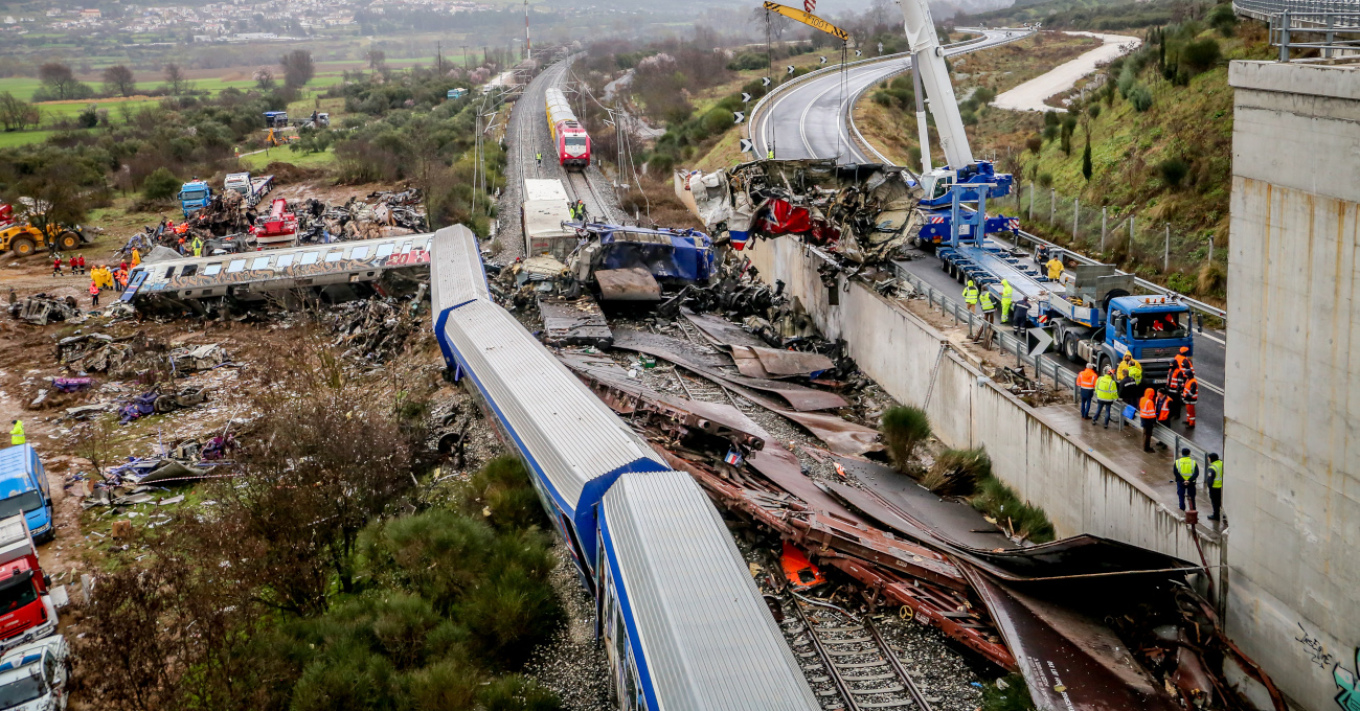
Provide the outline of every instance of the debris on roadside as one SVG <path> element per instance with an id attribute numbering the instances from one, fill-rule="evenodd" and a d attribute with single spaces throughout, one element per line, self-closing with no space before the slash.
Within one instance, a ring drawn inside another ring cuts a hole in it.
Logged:
<path id="1" fill-rule="evenodd" d="M 613 335 L 598 303 L 592 298 L 586 296 L 573 300 L 554 298 L 539 298 L 538 305 L 543 323 L 543 342 L 553 346 L 590 346 L 607 349 L 613 342 Z"/>
<path id="2" fill-rule="evenodd" d="M 10 305 L 10 317 L 35 325 L 42 326 L 52 322 L 72 322 L 80 320 L 83 315 L 74 297 L 56 298 L 42 293 L 22 299 Z"/>

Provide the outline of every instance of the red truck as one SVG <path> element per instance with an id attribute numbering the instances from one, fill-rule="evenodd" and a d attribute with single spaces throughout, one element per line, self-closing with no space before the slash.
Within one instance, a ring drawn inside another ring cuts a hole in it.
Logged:
<path id="1" fill-rule="evenodd" d="M 255 233 L 257 245 L 263 249 L 280 248 L 293 246 L 298 222 L 294 213 L 288 210 L 287 201 L 283 198 L 277 198 L 272 201 L 269 214 L 260 218 L 260 226 Z"/>
<path id="2" fill-rule="evenodd" d="M 50 596 L 50 580 L 40 567 L 35 545 L 23 514 L 0 520 L 0 652 L 14 646 L 43 638 L 55 633 L 58 621 L 55 607 Z"/>

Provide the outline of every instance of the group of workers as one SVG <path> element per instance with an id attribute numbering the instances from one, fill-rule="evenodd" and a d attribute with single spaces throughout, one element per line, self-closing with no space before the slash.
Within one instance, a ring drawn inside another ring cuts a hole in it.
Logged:
<path id="1" fill-rule="evenodd" d="M 990 347 L 998 306 L 1001 313 L 1001 323 L 1008 323 L 1011 319 L 1014 291 L 1008 280 L 1002 279 L 999 286 L 1000 298 L 994 299 L 990 290 L 986 288 L 979 289 L 973 280 L 968 280 L 962 295 L 970 313 L 978 313 L 979 307 L 987 325 L 976 335 L 975 342 L 985 340 L 987 347 Z"/>
<path id="2" fill-rule="evenodd" d="M 587 219 L 587 210 L 584 201 L 579 199 L 574 202 L 568 201 L 568 207 L 571 218 L 578 222 L 584 223 Z"/>
<path id="3" fill-rule="evenodd" d="M 72 255 L 67 261 L 71 275 L 83 275 L 85 271 L 85 259 L 83 255 Z M 59 277 L 64 275 L 62 268 L 63 260 L 59 253 L 53 256 L 53 276 Z"/>
<path id="4" fill-rule="evenodd" d="M 1165 384 L 1159 388 L 1143 388 L 1142 397 L 1138 399 L 1137 412 L 1143 431 L 1143 451 L 1153 453 L 1152 438 L 1157 423 L 1180 419 L 1184 407 L 1184 422 L 1189 429 L 1194 427 L 1199 388 L 1188 346 L 1182 347 L 1175 359 Z M 1133 401 L 1132 396 L 1142 385 L 1143 367 L 1130 353 L 1125 353 L 1117 369 L 1107 366 L 1098 376 L 1095 364 L 1089 362 L 1077 378 L 1082 419 L 1097 424 L 1104 415 L 1104 427 L 1108 430 L 1114 407 L 1121 398 Z M 1175 464 L 1180 509 L 1185 510 L 1185 499 L 1190 498 L 1190 508 L 1194 510 L 1194 483 L 1198 476 L 1198 465 L 1188 457 L 1189 449 L 1183 449 Z M 1208 519 L 1218 520 L 1221 503 L 1222 463 L 1217 453 L 1209 454 L 1209 465 L 1214 474 L 1209 486 L 1214 512 Z M 1097 406 L 1093 417 L 1090 410 L 1093 400 Z"/>

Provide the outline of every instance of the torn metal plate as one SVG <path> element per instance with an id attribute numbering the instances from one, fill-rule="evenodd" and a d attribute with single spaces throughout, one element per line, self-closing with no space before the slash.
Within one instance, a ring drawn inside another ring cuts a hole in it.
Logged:
<path id="1" fill-rule="evenodd" d="M 645 269 L 635 267 L 630 268 L 594 271 L 594 275 L 599 286 L 602 300 L 607 301 L 661 301 L 661 287 L 655 277 Z"/>
<path id="2" fill-rule="evenodd" d="M 705 314 L 696 314 L 687 309 L 683 309 L 682 314 L 684 318 L 700 330 L 702 334 L 716 344 L 730 346 L 766 347 L 766 343 L 758 337 L 745 330 L 739 325 L 724 319 Z"/>

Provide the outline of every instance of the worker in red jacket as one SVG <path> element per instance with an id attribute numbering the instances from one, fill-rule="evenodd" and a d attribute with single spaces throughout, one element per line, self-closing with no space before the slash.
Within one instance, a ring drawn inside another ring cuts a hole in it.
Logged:
<path id="1" fill-rule="evenodd" d="M 79 271 L 79 274 L 83 275 L 87 272 L 85 271 L 86 265 L 85 258 L 82 254 L 77 257 L 77 267 Z"/>
<path id="2" fill-rule="evenodd" d="M 53 276 L 59 277 L 63 275 L 62 268 L 62 260 L 59 255 L 54 257 L 53 268 Z"/>

